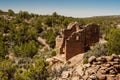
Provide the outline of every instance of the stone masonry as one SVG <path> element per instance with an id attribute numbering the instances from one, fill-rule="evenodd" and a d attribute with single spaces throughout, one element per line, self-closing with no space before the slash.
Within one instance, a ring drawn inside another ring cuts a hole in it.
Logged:
<path id="1" fill-rule="evenodd" d="M 58 49 L 58 53 L 61 54 L 65 54 L 65 59 L 67 60 L 78 54 L 82 53 L 87 51 L 90 47 L 91 46 L 95 43 L 99 41 L 99 26 L 95 24 L 90 24 L 80 27 L 82 26 L 79 26 L 77 22 L 76 22 L 69 24 L 69 26 L 67 28 L 67 29 L 62 30 L 60 35 L 56 37 L 56 48 Z"/>

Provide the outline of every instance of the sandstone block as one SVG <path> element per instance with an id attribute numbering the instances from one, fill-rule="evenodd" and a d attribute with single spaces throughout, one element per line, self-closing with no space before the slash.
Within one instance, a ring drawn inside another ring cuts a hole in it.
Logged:
<path id="1" fill-rule="evenodd" d="M 107 78 L 107 80 L 116 80 L 116 76 L 114 75 L 108 75 Z"/>
<path id="2" fill-rule="evenodd" d="M 91 56 L 88 60 L 89 63 L 93 63 L 91 62 L 96 61 L 96 57 L 95 56 Z"/>
<path id="3" fill-rule="evenodd" d="M 120 72 L 117 76 L 117 80 L 120 80 Z"/>

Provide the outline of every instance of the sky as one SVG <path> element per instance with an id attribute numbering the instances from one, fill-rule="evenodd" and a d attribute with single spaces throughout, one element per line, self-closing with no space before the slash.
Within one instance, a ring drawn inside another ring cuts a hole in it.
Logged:
<path id="1" fill-rule="evenodd" d="M 20 10 L 25 11 L 27 11 L 31 13 L 35 13 L 43 15 L 50 15 L 54 12 L 56 12 L 60 15 L 62 15 L 72 17 L 87 17 L 98 16 L 115 15 L 120 15 L 120 0 L 1 0 L 0 3 L 0 9 L 4 11 L 8 11 L 6 10 L 11 9 L 15 12 L 19 12 Z"/>

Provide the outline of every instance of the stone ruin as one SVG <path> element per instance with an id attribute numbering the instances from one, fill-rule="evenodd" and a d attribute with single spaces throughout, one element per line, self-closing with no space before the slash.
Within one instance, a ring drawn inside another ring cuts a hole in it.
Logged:
<path id="1" fill-rule="evenodd" d="M 68 60 L 74 56 L 81 53 L 85 52 L 91 48 L 89 47 L 93 45 L 97 42 L 99 42 L 100 27 L 98 25 L 94 24 L 90 24 L 83 26 L 81 26 L 76 22 L 69 24 L 69 26 L 65 29 L 62 30 L 60 35 L 56 37 L 56 48 L 58 49 L 58 53 L 61 54 L 65 54 L 65 59 Z"/>

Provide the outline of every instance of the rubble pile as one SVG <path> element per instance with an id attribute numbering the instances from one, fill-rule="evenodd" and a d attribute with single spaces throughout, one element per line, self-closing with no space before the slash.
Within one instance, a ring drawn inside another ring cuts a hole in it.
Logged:
<path id="1" fill-rule="evenodd" d="M 91 56 L 88 60 L 88 63 L 86 64 L 81 64 L 73 68 L 68 69 L 68 71 L 63 71 L 62 76 L 61 74 L 61 78 L 56 79 L 59 80 L 120 80 L 120 55 L 113 54 L 110 56 L 103 56 L 96 58 L 95 56 Z"/>

